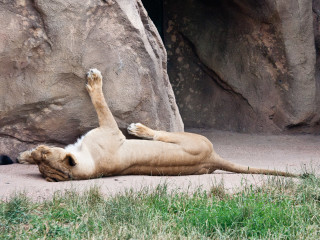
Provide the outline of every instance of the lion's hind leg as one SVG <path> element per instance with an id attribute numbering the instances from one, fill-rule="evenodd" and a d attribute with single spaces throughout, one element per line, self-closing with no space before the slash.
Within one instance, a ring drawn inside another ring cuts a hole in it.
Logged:
<path id="1" fill-rule="evenodd" d="M 127 129 L 129 134 L 142 138 L 147 139 L 165 142 L 179 144 L 187 142 L 190 142 L 190 137 L 194 139 L 195 136 L 203 138 L 202 136 L 189 133 L 180 133 L 172 132 L 160 131 L 154 130 L 140 123 L 131 123 L 128 127 Z"/>
<path id="2" fill-rule="evenodd" d="M 29 151 L 25 151 L 21 153 L 20 153 L 19 157 L 17 159 L 19 163 L 24 164 L 36 164 L 34 160 L 31 155 L 32 150 L 27 150 Z"/>
<path id="3" fill-rule="evenodd" d="M 212 144 L 208 139 L 203 136 L 197 134 L 181 132 L 172 132 L 160 131 L 154 130 L 140 123 L 131 123 L 127 129 L 129 134 L 142 138 L 147 139 L 164 142 L 176 144 L 180 145 L 189 151 L 190 150 L 196 152 L 201 152 L 205 148 L 209 148 L 212 152 Z"/>
<path id="4" fill-rule="evenodd" d="M 146 139 L 179 145 L 185 154 L 186 158 L 192 158 L 193 164 L 203 164 L 198 166 L 202 168 L 195 171 L 199 174 L 205 173 L 213 171 L 212 164 L 210 158 L 212 154 L 215 154 L 212 144 L 206 137 L 197 134 L 182 132 L 174 132 L 158 131 L 147 127 L 140 123 L 131 123 L 127 129 L 130 134 Z M 205 163 L 208 165 L 203 165 Z M 202 170 L 200 169 L 205 168 Z"/>

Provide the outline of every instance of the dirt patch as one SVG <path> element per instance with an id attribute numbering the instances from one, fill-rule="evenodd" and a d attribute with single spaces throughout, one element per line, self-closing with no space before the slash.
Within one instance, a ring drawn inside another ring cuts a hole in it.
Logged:
<path id="1" fill-rule="evenodd" d="M 24 192 L 31 198 L 35 200 L 41 200 L 50 198 L 55 191 L 63 191 L 69 189 L 74 189 L 79 191 L 83 191 L 95 185 L 101 187 L 101 192 L 107 196 L 117 194 L 125 191 L 129 189 L 138 190 L 146 187 L 153 188 L 160 184 L 166 183 L 169 189 L 175 189 L 191 192 L 200 187 L 208 191 L 214 185 L 223 181 L 226 188 L 231 191 L 235 191 L 244 183 L 258 185 L 264 182 L 269 177 L 258 175 L 247 175 L 228 173 L 221 171 L 217 171 L 213 174 L 190 176 L 163 177 L 149 176 L 119 176 L 88 180 L 52 183 L 44 181 L 39 172 L 37 166 L 15 164 L 8 165 L 0 166 L 0 198 L 5 199 L 16 192 Z M 315 171 L 318 175 L 320 168 L 320 136 L 306 135 L 291 136 L 283 135 L 278 136 L 270 135 L 257 135 L 243 134 L 212 130 L 189 129 L 189 131 L 203 134 L 211 140 L 215 149 L 222 157 L 231 161 L 246 165 L 281 170 L 286 170 L 297 173 L 302 172 L 304 168 Z"/>

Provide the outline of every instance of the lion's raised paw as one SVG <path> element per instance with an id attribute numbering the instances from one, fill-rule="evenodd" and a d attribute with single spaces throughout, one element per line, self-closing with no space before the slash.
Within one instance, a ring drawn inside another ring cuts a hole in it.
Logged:
<path id="1" fill-rule="evenodd" d="M 102 88 L 102 75 L 100 71 L 95 68 L 93 68 L 88 71 L 86 75 L 87 77 L 87 82 L 86 87 L 89 92 L 91 92 L 96 89 L 101 88 Z"/>
<path id="2" fill-rule="evenodd" d="M 140 123 L 131 123 L 127 128 L 128 133 L 135 136 L 142 138 L 149 139 L 153 139 L 154 135 L 154 134 L 153 130 Z"/>

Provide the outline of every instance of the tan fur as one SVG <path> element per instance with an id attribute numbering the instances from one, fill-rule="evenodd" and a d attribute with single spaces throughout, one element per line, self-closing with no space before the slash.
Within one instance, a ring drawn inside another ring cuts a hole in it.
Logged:
<path id="1" fill-rule="evenodd" d="M 31 154 L 33 150 L 29 150 L 21 153 L 20 154 L 17 160 L 18 160 L 19 163 L 24 164 L 35 164 L 35 162 L 33 158 L 32 159 Z"/>
<path id="2" fill-rule="evenodd" d="M 41 145 L 33 150 L 21 153 L 19 159 L 20 163 L 34 163 L 38 164 L 39 169 L 43 176 L 49 181 L 62 181 L 76 179 L 87 179 L 105 176 L 135 174 L 158 175 L 183 175 L 211 173 L 218 169 L 239 173 L 276 175 L 293 177 L 298 175 L 272 170 L 261 169 L 248 167 L 232 163 L 221 158 L 213 149 L 211 142 L 203 136 L 190 133 L 172 133 L 153 130 L 141 124 L 131 124 L 128 128 L 129 133 L 138 137 L 144 138 L 144 140 L 132 140 L 126 139 L 119 129 L 109 109 L 104 97 L 102 90 L 102 77 L 100 72 L 95 69 L 91 69 L 87 75 L 88 82 L 86 86 L 99 120 L 99 127 L 92 130 L 88 133 L 74 145 L 68 146 L 65 149 Z"/>

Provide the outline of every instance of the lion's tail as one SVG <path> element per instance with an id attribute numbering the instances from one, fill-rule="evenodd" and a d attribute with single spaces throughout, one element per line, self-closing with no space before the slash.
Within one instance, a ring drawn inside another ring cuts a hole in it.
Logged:
<path id="1" fill-rule="evenodd" d="M 251 167 L 233 163 L 220 157 L 220 156 L 215 155 L 217 156 L 214 156 L 214 164 L 216 169 L 233 172 L 235 173 L 254 174 L 274 175 L 277 176 L 294 177 L 298 177 L 301 175 L 281 171 L 273 170 L 258 168 Z"/>

